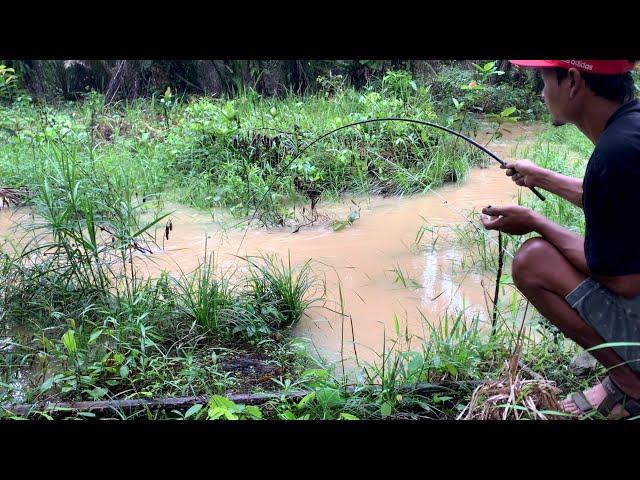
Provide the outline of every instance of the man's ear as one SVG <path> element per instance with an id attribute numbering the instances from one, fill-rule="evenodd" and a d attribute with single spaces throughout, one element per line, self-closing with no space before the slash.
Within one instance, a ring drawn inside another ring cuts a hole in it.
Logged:
<path id="1" fill-rule="evenodd" d="M 579 94 L 582 89 L 584 82 L 584 80 L 581 75 L 580 71 L 575 68 L 570 68 L 568 71 L 568 78 L 567 78 L 569 90 L 569 98 L 574 99 Z"/>

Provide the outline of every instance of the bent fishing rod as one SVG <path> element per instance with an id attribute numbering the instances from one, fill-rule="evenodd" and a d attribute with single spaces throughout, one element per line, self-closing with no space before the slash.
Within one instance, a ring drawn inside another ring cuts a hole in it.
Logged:
<path id="1" fill-rule="evenodd" d="M 398 117 L 384 117 L 382 118 L 368 119 L 347 124 L 332 130 L 320 136 L 305 146 L 288 162 L 282 166 L 276 174 L 274 179 L 267 188 L 262 197 L 256 206 L 249 223 L 254 219 L 260 205 L 275 183 L 278 177 L 298 159 L 311 147 L 323 139 L 341 130 L 365 124 L 372 123 L 390 121 L 397 121 L 427 126 L 442 130 L 457 137 L 461 138 L 487 154 L 497 161 L 501 166 L 506 166 L 506 162 L 500 158 L 494 153 L 474 140 L 461 133 L 435 123 L 427 121 Z M 533 187 L 528 187 L 540 200 L 545 201 L 545 197 L 541 194 Z"/>
<path id="2" fill-rule="evenodd" d="M 487 154 L 497 161 L 501 166 L 506 166 L 506 162 L 500 158 L 494 153 L 474 140 L 461 133 L 435 123 L 427 121 L 398 117 L 385 117 L 381 118 L 369 119 L 355 122 L 341 126 L 326 133 L 317 138 L 301 149 L 295 157 L 284 165 L 276 175 L 276 179 L 308 149 L 323 139 L 341 130 L 364 124 L 388 121 L 397 121 L 428 126 L 445 131 L 464 140 L 473 145 Z M 540 200 L 545 201 L 545 197 L 536 190 L 535 187 L 528 187 Z M 258 205 L 260 204 L 270 189 L 272 185 L 270 185 Z"/>

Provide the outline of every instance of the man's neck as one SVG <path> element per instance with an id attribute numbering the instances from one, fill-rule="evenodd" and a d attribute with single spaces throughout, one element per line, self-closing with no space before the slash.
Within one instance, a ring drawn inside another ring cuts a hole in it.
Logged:
<path id="1" fill-rule="evenodd" d="M 585 103 L 583 110 L 577 121 L 573 122 L 581 132 L 591 140 L 594 145 L 597 143 L 605 128 L 606 123 L 610 118 L 623 104 L 618 102 L 613 102 L 600 97 L 593 96 L 590 101 Z"/>

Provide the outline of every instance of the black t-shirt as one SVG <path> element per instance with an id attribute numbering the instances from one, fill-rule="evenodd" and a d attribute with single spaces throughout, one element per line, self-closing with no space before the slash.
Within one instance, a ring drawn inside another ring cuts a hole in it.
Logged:
<path id="1" fill-rule="evenodd" d="M 583 205 L 585 216 L 585 253 L 588 266 L 593 273 L 605 276 L 619 276 L 640 273 L 640 218 L 636 216 L 640 203 L 640 100 L 634 100 L 620 107 L 610 118 L 588 162 L 583 183 Z"/>

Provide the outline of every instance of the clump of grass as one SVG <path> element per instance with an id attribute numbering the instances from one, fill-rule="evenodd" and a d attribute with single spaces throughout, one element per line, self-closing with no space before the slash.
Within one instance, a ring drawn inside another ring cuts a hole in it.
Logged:
<path id="1" fill-rule="evenodd" d="M 255 301 L 258 308 L 268 319 L 269 324 L 275 328 L 293 327 L 300 318 L 304 311 L 321 297 L 315 296 L 318 281 L 311 269 L 311 260 L 306 261 L 296 272 L 292 267 L 290 252 L 287 263 L 273 255 L 267 255 L 260 257 L 246 257 L 250 276 L 249 280 L 250 294 Z"/>
<path id="2" fill-rule="evenodd" d="M 395 322 L 395 337 L 387 341 L 386 331 L 383 338 L 384 344 L 376 362 L 364 364 L 363 373 L 367 384 L 380 386 L 386 401 L 391 405 L 396 405 L 396 396 L 400 394 L 399 388 L 424 383 L 438 383 L 477 379 L 484 361 L 488 366 L 491 357 L 497 350 L 495 340 L 480 334 L 477 316 L 468 326 L 465 322 L 463 313 L 458 313 L 451 323 L 448 314 L 440 325 L 434 325 L 423 318 L 429 333 L 422 339 L 401 330 L 399 322 Z M 400 340 L 404 340 L 405 347 L 401 348 Z M 433 405 L 426 409 L 432 410 Z M 411 343 L 417 346 L 412 348 Z"/>
<path id="3" fill-rule="evenodd" d="M 47 301 L 47 295 L 67 301 L 69 295 L 88 304 L 97 302 L 105 305 L 125 297 L 130 300 L 136 295 L 137 275 L 132 263 L 135 252 L 147 253 L 153 240 L 148 232 L 167 215 L 154 216 L 147 222 L 141 222 L 143 204 L 135 200 L 133 191 L 123 171 L 113 177 L 98 171 L 86 172 L 85 160 L 77 152 L 51 147 L 52 157 L 47 159 L 48 172 L 42 177 L 32 201 L 34 221 L 24 226 L 28 239 L 14 261 L 25 273 L 25 283 L 33 294 L 29 302 Z"/>
<path id="4" fill-rule="evenodd" d="M 233 289 L 228 280 L 223 276 L 218 276 L 215 267 L 215 257 L 213 252 L 208 255 L 205 249 L 204 260 L 199 264 L 194 273 L 190 276 L 183 275 L 182 279 L 177 281 L 176 295 L 186 314 L 201 326 L 209 330 L 216 331 L 228 327 L 228 317 L 229 309 L 233 303 Z"/>

